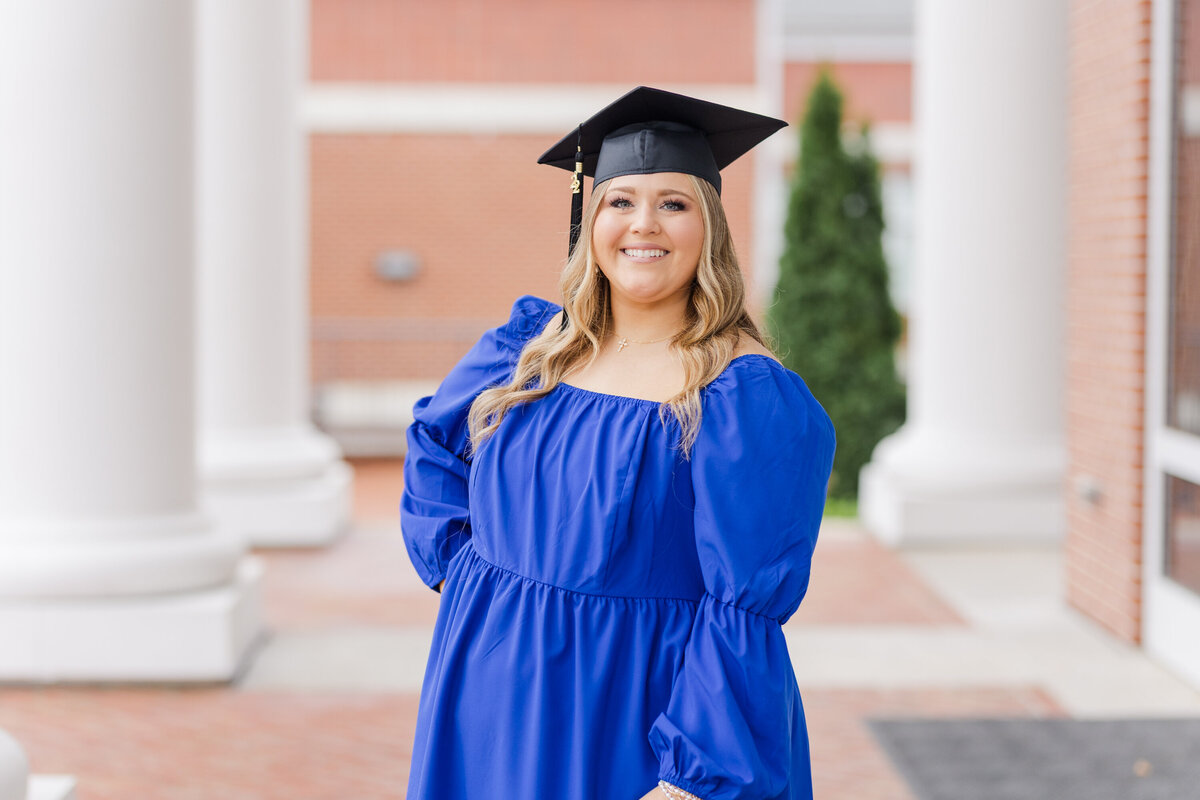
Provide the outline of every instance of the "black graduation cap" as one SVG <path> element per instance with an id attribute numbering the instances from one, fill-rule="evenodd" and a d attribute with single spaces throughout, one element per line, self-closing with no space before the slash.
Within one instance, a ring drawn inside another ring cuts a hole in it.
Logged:
<path id="1" fill-rule="evenodd" d="M 574 172 L 570 245 L 569 251 L 574 249 L 582 216 L 582 175 L 592 176 L 596 184 L 620 175 L 676 172 L 694 175 L 710 182 L 720 193 L 721 181 L 719 171 L 788 123 L 782 120 L 654 88 L 638 87 L 602 109 L 545 152 L 537 161 Z"/>

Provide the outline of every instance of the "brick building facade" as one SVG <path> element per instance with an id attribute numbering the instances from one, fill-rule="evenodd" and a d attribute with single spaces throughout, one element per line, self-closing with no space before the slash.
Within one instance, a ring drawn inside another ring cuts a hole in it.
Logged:
<path id="1" fill-rule="evenodd" d="M 317 398 L 332 387 L 394 386 L 437 379 L 521 292 L 555 297 L 565 246 L 567 200 L 563 173 L 533 163 L 564 129 L 635 84 L 695 92 L 797 121 L 818 64 L 831 62 L 847 95 L 848 118 L 872 121 L 875 146 L 884 164 L 897 302 L 908 311 L 909 228 L 915 92 L 912 21 L 936 3 L 858 2 L 840 16 L 809 0 L 708 0 L 687 6 L 627 0 L 501 3 L 461 0 L 444 3 L 312 0 L 311 80 L 308 116 L 312 185 L 312 356 Z M 1197 409 L 1195 227 L 1197 101 L 1200 19 L 1197 0 L 1062 0 L 1066 20 L 1066 214 L 1062 271 L 1045 279 L 1065 287 L 1062 420 L 1065 439 L 1061 486 L 1067 601 L 1124 640 L 1141 643 L 1200 683 L 1200 651 L 1176 641 L 1178 626 L 1200 619 L 1195 496 L 1200 479 Z M 773 279 L 771 219 L 780 220 L 784 178 L 795 149 L 794 129 L 728 171 L 725 200 L 752 294 L 760 308 Z M 416 269 L 408 281 L 383 278 L 377 262 L 389 252 Z"/>
<path id="2" fill-rule="evenodd" d="M 1181 674 L 1200 683 L 1200 653 L 1192 635 L 1200 621 L 1200 485 L 1200 426 L 1195 411 L 1200 385 L 1197 343 L 1200 271 L 1195 220 L 1198 208 L 1196 87 L 1200 79 L 1200 2 L 1104 2 L 1077 0 L 1071 4 L 1068 309 L 1067 420 L 1069 451 L 1066 558 L 1068 602 L 1125 641 L 1140 643 Z"/>
<path id="3" fill-rule="evenodd" d="M 1145 356 L 1145 309 L 1151 3 L 1074 2 L 1071 7 L 1071 70 L 1069 206 L 1067 416 L 1070 474 L 1075 485 L 1068 491 L 1067 588 L 1069 601 L 1129 642 L 1140 638 Z"/>
<path id="4" fill-rule="evenodd" d="M 311 137 L 313 226 L 314 381 L 433 378 L 444 373 L 483 331 L 504 318 L 513 299 L 524 292 L 556 298 L 558 273 L 565 258 L 568 202 L 565 173 L 535 164 L 539 155 L 588 111 L 585 101 L 607 102 L 634 85 L 718 87 L 755 99 L 756 2 L 713 0 L 690 4 L 685 15 L 674 4 L 613 1 L 490 3 L 477 0 L 450 0 L 444 3 L 314 0 L 312 7 L 312 81 L 327 92 L 366 85 L 377 89 L 426 90 L 478 109 L 464 121 L 440 116 L 435 101 L 398 116 L 385 132 L 316 130 Z M 728 171 L 726 203 L 739 252 L 747 265 L 753 257 L 749 226 L 753 159 L 744 159 Z M 385 281 L 374 271 L 375 258 L 387 251 L 409 252 L 419 265 L 417 275 L 409 281 Z M 511 99 L 493 113 L 473 101 L 489 94 Z M 581 98 L 559 112 L 544 107 L 573 92 Z"/>

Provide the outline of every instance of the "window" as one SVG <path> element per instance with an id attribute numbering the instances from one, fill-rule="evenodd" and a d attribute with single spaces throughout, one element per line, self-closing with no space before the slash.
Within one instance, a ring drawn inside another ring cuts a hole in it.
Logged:
<path id="1" fill-rule="evenodd" d="M 1168 426 L 1200 436 L 1200 0 L 1180 0 L 1176 30 L 1179 37 L 1175 75 L 1175 112 L 1173 183 L 1174 210 L 1170 291 L 1166 410 Z"/>
<path id="2" fill-rule="evenodd" d="M 1166 487 L 1166 539 L 1164 571 L 1172 580 L 1200 594 L 1200 486 L 1175 477 L 1168 477 Z"/>

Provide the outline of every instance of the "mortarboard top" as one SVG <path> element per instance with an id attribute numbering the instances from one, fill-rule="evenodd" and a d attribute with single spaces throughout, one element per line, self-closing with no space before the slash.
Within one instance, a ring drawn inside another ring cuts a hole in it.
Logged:
<path id="1" fill-rule="evenodd" d="M 721 188 L 720 170 L 787 124 L 782 120 L 654 88 L 638 87 L 602 109 L 554 145 L 539 158 L 537 162 L 577 172 L 573 186 L 571 248 L 575 242 L 582 213 L 581 173 L 593 177 L 596 184 L 621 175 L 677 172 L 694 175 L 708 180 L 719 192 Z"/>

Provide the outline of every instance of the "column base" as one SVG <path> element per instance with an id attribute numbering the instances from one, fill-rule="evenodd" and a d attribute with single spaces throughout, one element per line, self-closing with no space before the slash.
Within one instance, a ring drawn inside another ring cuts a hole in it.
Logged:
<path id="1" fill-rule="evenodd" d="M 255 547 L 312 547 L 330 545 L 348 529 L 352 510 L 353 470 L 348 464 L 339 461 L 329 465 L 318 477 L 277 480 L 248 480 L 236 483 L 209 483 L 204 488 L 203 506 L 206 512 L 223 528 L 235 531 Z"/>
<path id="2" fill-rule="evenodd" d="M 406 431 L 413 421 L 412 407 L 421 398 L 434 393 L 438 385 L 436 380 L 332 381 L 316 386 L 314 396 L 314 415 L 318 426 L 335 440 L 344 455 L 355 457 L 376 458 L 402 458 L 406 451 Z"/>
<path id="3" fill-rule="evenodd" d="M 0 599 L 0 672 L 0 682 L 39 683 L 84 682 L 228 682 L 238 675 L 262 628 L 260 592 L 262 561 L 248 556 L 241 561 L 233 584 L 199 591 L 157 595 L 39 600 Z"/>
<path id="4" fill-rule="evenodd" d="M 860 475 L 859 518 L 880 541 L 893 547 L 949 544 L 1053 543 L 1061 540 L 1066 530 L 1064 490 L 1065 452 L 1061 442 L 1036 441 L 1018 442 L 963 436 L 939 436 L 904 428 L 878 444 L 872 459 Z"/>
<path id="5" fill-rule="evenodd" d="M 346 464 L 332 439 L 314 430 L 283 429 L 208 436 L 201 443 L 202 506 L 221 528 L 235 532 L 257 547 L 313 547 L 331 544 L 348 528 L 352 509 L 353 470 Z"/>
<path id="6" fill-rule="evenodd" d="M 152 596 L 199 591 L 228 584 L 234 579 L 239 563 L 246 550 L 246 543 L 234 533 L 213 527 L 210 520 L 200 514 L 189 512 L 180 514 L 106 520 L 67 520 L 19 521 L 0 525 L 0 600 L 27 601 L 140 595 Z"/>
<path id="7" fill-rule="evenodd" d="M 77 796 L 75 792 L 76 784 L 75 779 L 69 776 L 53 775 L 34 775 L 29 778 L 27 800 L 76 800 Z"/>
<path id="8" fill-rule="evenodd" d="M 26 800 L 26 793 L 29 782 L 29 763 L 25 751 L 13 737 L 0 728 L 0 800 Z"/>

